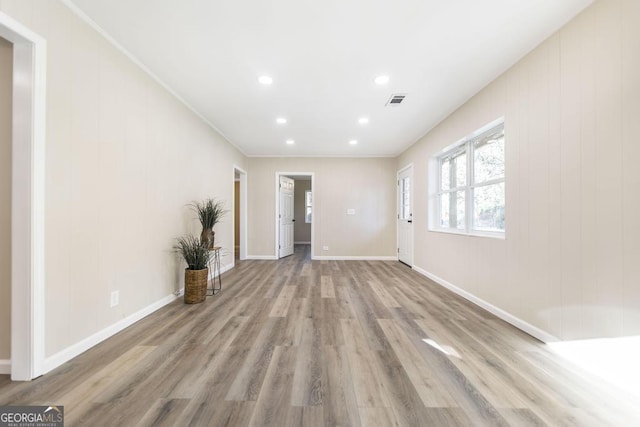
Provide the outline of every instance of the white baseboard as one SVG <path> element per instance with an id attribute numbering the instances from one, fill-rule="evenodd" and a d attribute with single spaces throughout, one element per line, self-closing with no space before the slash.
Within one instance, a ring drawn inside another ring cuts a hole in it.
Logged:
<path id="1" fill-rule="evenodd" d="M 311 243 L 312 242 L 306 241 L 294 241 L 294 245 L 310 245 Z"/>
<path id="2" fill-rule="evenodd" d="M 140 310 L 104 329 L 61 351 L 45 359 L 43 369 L 43 374 L 52 370 L 98 344 L 152 313 L 177 299 L 178 295 L 171 294 Z"/>
<path id="3" fill-rule="evenodd" d="M 419 267 L 414 265 L 413 269 L 417 272 L 425 276 L 444 287 L 484 309 L 521 330 L 545 343 L 558 342 L 560 339 L 533 325 L 485 301 L 462 289 L 439 277 Z"/>
<path id="4" fill-rule="evenodd" d="M 362 260 L 383 261 L 397 261 L 397 256 L 315 256 L 311 259 L 316 260 Z"/>
<path id="5" fill-rule="evenodd" d="M 366 260 L 389 261 L 397 261 L 397 256 L 313 256 L 312 259 L 315 260 Z M 275 256 L 267 255 L 268 256 L 258 255 L 248 255 L 246 259 L 249 260 L 276 260 L 279 259 Z"/>
<path id="6" fill-rule="evenodd" d="M 247 255 L 246 259 L 249 260 L 275 260 L 279 259 L 275 256 L 271 255 Z"/>
<path id="7" fill-rule="evenodd" d="M 235 267 L 235 262 L 232 262 L 232 263 L 221 267 L 220 275 L 230 270 Z"/>
<path id="8" fill-rule="evenodd" d="M 0 374 L 5 374 L 10 375 L 11 373 L 11 360 L 7 359 L 0 359 Z"/>

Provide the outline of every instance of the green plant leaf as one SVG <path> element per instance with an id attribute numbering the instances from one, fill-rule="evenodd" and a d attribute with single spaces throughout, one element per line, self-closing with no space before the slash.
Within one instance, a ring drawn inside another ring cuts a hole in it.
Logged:
<path id="1" fill-rule="evenodd" d="M 211 252 L 206 248 L 202 246 L 199 239 L 192 235 L 187 235 L 177 239 L 177 244 L 175 247 L 187 264 L 189 270 L 202 270 L 208 267 L 211 256 Z"/>

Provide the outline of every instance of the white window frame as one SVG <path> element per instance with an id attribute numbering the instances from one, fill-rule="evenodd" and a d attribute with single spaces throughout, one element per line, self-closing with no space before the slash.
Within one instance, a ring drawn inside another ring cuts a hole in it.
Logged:
<path id="1" fill-rule="evenodd" d="M 432 231 L 473 236 L 499 238 L 504 239 L 506 235 L 506 225 L 504 231 L 473 229 L 474 208 L 474 193 L 477 188 L 504 183 L 506 192 L 506 157 L 505 161 L 505 176 L 476 184 L 474 180 L 474 157 L 475 143 L 487 133 L 492 132 L 500 126 L 504 127 L 504 118 L 502 117 L 484 126 L 480 129 L 434 155 L 430 164 L 431 173 L 430 177 L 435 184 L 429 187 L 432 191 L 430 215 L 429 228 Z M 455 196 L 458 191 L 465 191 L 465 218 L 464 229 L 441 227 L 441 204 L 442 196 L 447 193 Z M 466 156 L 466 180 L 465 185 L 442 190 L 441 173 L 443 160 L 450 158 L 459 152 L 464 152 Z M 505 202 L 505 216 L 506 214 L 506 200 Z"/>

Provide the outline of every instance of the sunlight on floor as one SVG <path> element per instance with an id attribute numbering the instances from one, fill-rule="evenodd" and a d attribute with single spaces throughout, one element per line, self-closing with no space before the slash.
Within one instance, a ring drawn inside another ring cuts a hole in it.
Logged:
<path id="1" fill-rule="evenodd" d="M 554 352 L 577 365 L 583 369 L 599 377 L 640 398 L 640 369 L 638 365 L 640 358 L 640 336 L 629 337 L 573 341 L 550 343 L 549 346 Z"/>
<path id="2" fill-rule="evenodd" d="M 441 345 L 431 339 L 423 339 L 422 341 L 426 343 L 445 354 L 451 356 L 461 359 L 461 357 L 457 351 L 451 347 L 446 345 Z"/>

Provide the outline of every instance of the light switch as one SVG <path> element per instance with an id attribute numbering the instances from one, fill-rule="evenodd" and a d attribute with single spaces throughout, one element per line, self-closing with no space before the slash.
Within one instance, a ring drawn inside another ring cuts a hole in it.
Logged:
<path id="1" fill-rule="evenodd" d="M 347 209 L 347 215 L 355 215 L 355 209 L 349 208 L 351 209 Z"/>

